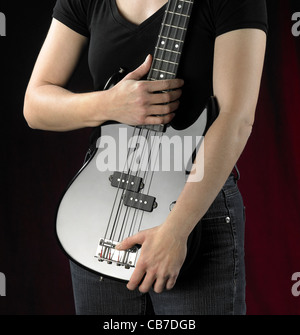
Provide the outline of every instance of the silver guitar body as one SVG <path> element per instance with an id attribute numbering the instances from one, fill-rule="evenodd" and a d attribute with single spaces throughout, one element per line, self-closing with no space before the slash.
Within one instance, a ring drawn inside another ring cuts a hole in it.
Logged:
<path id="1" fill-rule="evenodd" d="M 102 275 L 125 281 L 129 280 L 134 270 L 140 251 L 138 246 L 126 251 L 118 251 L 114 248 L 116 244 L 128 236 L 132 236 L 139 231 L 152 228 L 163 223 L 172 209 L 188 178 L 199 182 L 203 176 L 203 163 L 198 158 L 203 155 L 204 145 L 204 131 L 207 125 L 207 108 L 191 126 L 183 130 L 178 131 L 169 126 L 162 132 L 155 131 L 133 127 L 117 123 L 103 126 L 94 154 L 82 168 L 69 186 L 60 203 L 57 215 L 57 235 L 61 245 L 70 258 L 85 267 Z M 192 155 L 198 150 L 197 166 L 193 164 Z"/>

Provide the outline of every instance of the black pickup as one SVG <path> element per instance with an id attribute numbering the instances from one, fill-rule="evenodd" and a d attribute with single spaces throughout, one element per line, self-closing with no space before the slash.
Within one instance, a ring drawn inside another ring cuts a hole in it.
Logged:
<path id="1" fill-rule="evenodd" d="M 110 176 L 110 178 L 111 186 L 122 189 L 135 192 L 139 192 L 143 187 L 142 178 L 127 174 L 119 172 L 114 172 L 114 174 Z"/>
<path id="2" fill-rule="evenodd" d="M 139 193 L 127 191 L 124 196 L 123 203 L 124 201 L 124 205 L 137 209 L 148 212 L 151 212 L 157 207 L 156 198 L 151 196 Z"/>

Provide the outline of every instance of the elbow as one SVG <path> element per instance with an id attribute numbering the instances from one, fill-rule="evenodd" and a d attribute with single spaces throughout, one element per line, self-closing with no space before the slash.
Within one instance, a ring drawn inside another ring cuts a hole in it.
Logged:
<path id="1" fill-rule="evenodd" d="M 250 137 L 251 136 L 254 124 L 254 111 L 253 113 L 249 113 L 251 114 L 247 116 L 242 116 L 238 121 L 238 127 L 237 125 L 238 134 L 238 138 L 241 140 L 245 140 L 247 141 Z"/>
<path id="2" fill-rule="evenodd" d="M 255 109 L 249 108 L 230 108 L 226 109 L 221 109 L 220 116 L 227 119 L 227 128 L 235 139 L 238 143 L 242 143 L 246 142 L 251 135 L 253 129 L 255 118 Z M 239 111 L 243 111 L 242 113 Z"/>
<path id="3" fill-rule="evenodd" d="M 242 116 L 240 120 L 240 127 L 246 129 L 247 129 L 251 132 L 253 128 L 255 120 L 255 109 L 253 112 L 252 110 L 250 114 L 249 112 L 249 115 Z"/>
<path id="4" fill-rule="evenodd" d="M 32 129 L 37 129 L 36 123 L 36 119 L 34 111 L 30 92 L 27 90 L 25 94 L 23 108 L 23 115 L 28 126 Z"/>

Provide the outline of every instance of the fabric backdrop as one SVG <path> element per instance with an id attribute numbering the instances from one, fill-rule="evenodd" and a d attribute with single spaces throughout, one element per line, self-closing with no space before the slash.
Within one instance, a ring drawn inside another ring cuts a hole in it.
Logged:
<path id="1" fill-rule="evenodd" d="M 6 275 L 7 297 L 0 297 L 0 314 L 74 314 L 68 263 L 57 242 L 55 235 L 55 214 L 62 192 L 81 164 L 86 150 L 89 131 L 85 130 L 67 133 L 54 133 L 30 130 L 22 117 L 23 96 L 36 58 L 48 29 L 55 0 L 19 2 L 14 8 L 9 7 L 9 0 L 2 0 L 0 9 L 7 17 L 7 37 L 0 37 L 0 76 L 1 146 L 2 160 L 1 164 L 0 259 L 0 271 Z M 257 110 L 255 126 L 251 137 L 238 165 L 241 173 L 240 188 L 244 195 L 247 216 L 246 233 L 247 303 L 248 314 L 300 314 L 300 297 L 292 286 L 297 283 L 292 280 L 292 275 L 300 271 L 300 250 L 299 246 L 300 228 L 299 208 L 300 204 L 300 140 L 299 136 L 300 114 L 300 38 L 292 35 L 292 26 L 296 23 L 291 20 L 293 13 L 300 12 L 300 4 L 297 0 L 280 1 L 268 0 L 270 26 L 265 67 L 260 98 Z M 86 72 L 86 58 L 84 57 L 69 87 L 81 91 L 91 88 L 91 81 Z"/>

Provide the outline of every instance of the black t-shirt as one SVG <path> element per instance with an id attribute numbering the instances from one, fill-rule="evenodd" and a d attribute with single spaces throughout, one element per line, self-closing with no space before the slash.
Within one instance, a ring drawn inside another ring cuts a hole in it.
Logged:
<path id="1" fill-rule="evenodd" d="M 157 40 L 161 23 L 165 9 L 165 5 L 161 8 L 148 19 L 138 26 L 125 19 L 119 12 L 115 0 L 58 0 L 53 12 L 53 17 L 78 33 L 89 38 L 89 65 L 94 84 L 95 91 L 103 89 L 107 80 L 122 67 L 130 71 L 138 67 L 144 60 L 149 53 L 153 54 Z M 192 121 L 202 111 L 209 97 L 213 95 L 212 80 L 214 45 L 216 37 L 232 30 L 247 28 L 256 28 L 267 32 L 267 13 L 265 0 L 195 0 L 193 10 L 178 72 L 178 77 L 184 79 L 185 83 L 180 108 L 177 112 L 174 122 L 180 124 Z"/>

